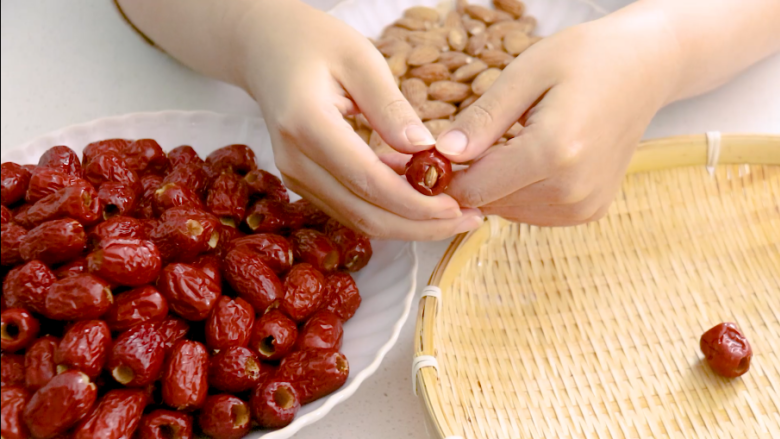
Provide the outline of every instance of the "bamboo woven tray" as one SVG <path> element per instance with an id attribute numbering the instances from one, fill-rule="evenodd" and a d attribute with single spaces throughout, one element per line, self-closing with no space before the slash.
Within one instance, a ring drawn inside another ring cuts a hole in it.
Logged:
<path id="1" fill-rule="evenodd" d="M 643 143 L 638 149 L 621 190 L 606 217 L 595 223 L 569 228 L 538 228 L 491 218 L 483 227 L 455 239 L 432 275 L 420 304 L 415 339 L 414 385 L 426 411 L 432 438 L 780 438 L 780 136 L 703 135 L 670 138 Z M 721 321 L 734 321 L 742 328 L 755 350 L 749 373 L 730 381 L 715 375 L 702 360 L 697 341 L 703 332 Z"/>

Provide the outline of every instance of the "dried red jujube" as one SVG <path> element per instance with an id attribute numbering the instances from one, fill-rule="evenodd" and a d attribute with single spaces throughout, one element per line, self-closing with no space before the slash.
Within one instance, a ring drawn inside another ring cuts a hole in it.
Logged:
<path id="1" fill-rule="evenodd" d="M 405 174 L 408 181 L 414 189 L 424 195 L 433 196 L 443 193 L 449 185 L 453 175 L 452 168 L 450 160 L 445 157 L 435 149 L 423 151 L 414 154 L 406 166 Z"/>

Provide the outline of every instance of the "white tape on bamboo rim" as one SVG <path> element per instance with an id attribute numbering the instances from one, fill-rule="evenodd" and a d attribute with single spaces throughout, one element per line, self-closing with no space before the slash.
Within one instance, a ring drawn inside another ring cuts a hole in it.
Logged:
<path id="1" fill-rule="evenodd" d="M 412 378 L 413 386 L 413 391 L 416 397 L 418 395 L 417 378 L 419 372 L 421 368 L 428 367 L 432 367 L 438 372 L 438 362 L 435 357 L 428 355 L 423 355 L 413 358 Z"/>
<path id="2" fill-rule="evenodd" d="M 707 144 L 707 163 L 706 168 L 711 176 L 713 176 L 718 163 L 721 149 L 722 140 L 721 133 L 717 131 L 706 132 Z"/>
<path id="3" fill-rule="evenodd" d="M 437 306 L 437 312 L 441 310 L 442 302 L 442 291 L 438 286 L 430 285 L 425 287 L 421 295 L 421 300 L 427 297 L 431 297 L 436 298 Z"/>

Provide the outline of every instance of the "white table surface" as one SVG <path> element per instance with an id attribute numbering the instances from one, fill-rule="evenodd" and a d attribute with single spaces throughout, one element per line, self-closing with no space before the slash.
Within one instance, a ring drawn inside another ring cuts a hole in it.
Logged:
<path id="1" fill-rule="evenodd" d="M 132 112 L 176 109 L 185 110 L 205 110 L 244 115 L 260 115 L 256 105 L 243 91 L 196 74 L 143 43 L 121 20 L 109 0 L 4 0 L 1 4 L 2 33 L 1 44 L 1 146 L 7 148 L 60 127 L 107 116 Z M 331 412 L 326 418 L 296 434 L 296 439 L 365 438 L 389 439 L 406 438 L 422 439 L 426 437 L 420 405 L 411 392 L 410 371 L 415 309 L 395 345 L 376 374 L 366 381 L 354 396 Z M 754 67 L 727 85 L 707 95 L 673 105 L 661 111 L 647 130 L 646 138 L 719 130 L 723 132 L 780 133 L 780 56 L 775 56 Z M 446 248 L 447 242 L 419 244 L 420 266 L 418 284 L 424 286 L 437 261 Z M 333 5 L 337 0 L 308 0 L 322 9 Z"/>

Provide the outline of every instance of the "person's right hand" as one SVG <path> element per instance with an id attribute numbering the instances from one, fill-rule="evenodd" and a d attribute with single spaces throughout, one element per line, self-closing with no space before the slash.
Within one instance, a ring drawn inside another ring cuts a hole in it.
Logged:
<path id="1" fill-rule="evenodd" d="M 374 128 L 392 148 L 406 154 L 432 148 L 434 139 L 399 90 L 383 57 L 366 38 L 335 18 L 294 0 L 258 2 L 240 23 L 242 36 L 245 86 L 260 104 L 272 138 L 275 160 L 286 185 L 343 223 L 373 237 L 412 240 L 438 240 L 478 227 L 484 219 L 477 209 L 461 210 L 456 201 L 446 194 L 428 197 L 416 192 L 405 179 L 381 161 L 345 120 L 344 116 L 362 112 Z"/>

